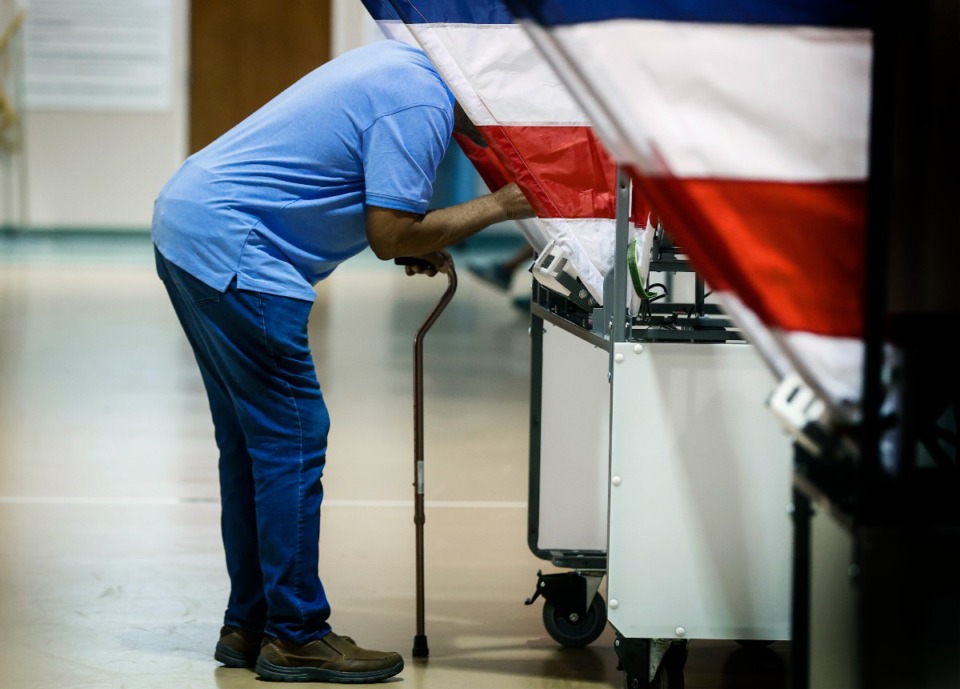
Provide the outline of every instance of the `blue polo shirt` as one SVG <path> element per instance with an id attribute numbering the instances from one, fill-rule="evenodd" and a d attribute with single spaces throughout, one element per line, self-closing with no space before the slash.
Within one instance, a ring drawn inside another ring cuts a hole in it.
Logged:
<path id="1" fill-rule="evenodd" d="M 423 50 L 398 41 L 382 40 L 348 52 L 314 70 L 208 146 L 188 158 L 161 191 L 155 203 L 152 232 L 154 243 L 167 259 L 221 292 L 237 277 L 237 287 L 313 301 L 315 284 L 333 272 L 337 265 L 366 248 L 365 204 L 424 214 L 432 196 L 434 177 L 451 139 L 454 98 Z"/>

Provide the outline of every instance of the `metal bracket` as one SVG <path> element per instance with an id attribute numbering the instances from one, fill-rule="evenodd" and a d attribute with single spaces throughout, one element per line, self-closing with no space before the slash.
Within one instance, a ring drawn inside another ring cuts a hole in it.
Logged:
<path id="1" fill-rule="evenodd" d="M 816 427 L 824 428 L 827 417 L 826 406 L 810 387 L 795 373 L 790 373 L 782 379 L 768 400 L 768 407 L 782 427 L 813 456 L 819 456 L 823 453 L 821 446 L 810 433 Z"/>

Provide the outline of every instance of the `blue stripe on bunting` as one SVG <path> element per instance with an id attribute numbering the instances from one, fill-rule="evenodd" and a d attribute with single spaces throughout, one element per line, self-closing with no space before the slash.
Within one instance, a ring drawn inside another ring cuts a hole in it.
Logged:
<path id="1" fill-rule="evenodd" d="M 871 2 L 866 0 L 594 0 L 503 0 L 516 18 L 529 19 L 546 26 L 584 23 L 623 18 L 688 22 L 745 24 L 760 25 L 798 25 L 843 28 L 870 28 L 872 18 Z"/>
<path id="2" fill-rule="evenodd" d="M 501 0 L 362 0 L 365 7 L 375 20 L 400 20 L 407 24 L 436 23 L 494 24 L 513 24 L 513 16 Z"/>
<path id="3" fill-rule="evenodd" d="M 403 21 L 390 3 L 384 0 L 361 0 L 363 4 L 373 19 L 377 21 L 391 20 L 398 21 Z"/>

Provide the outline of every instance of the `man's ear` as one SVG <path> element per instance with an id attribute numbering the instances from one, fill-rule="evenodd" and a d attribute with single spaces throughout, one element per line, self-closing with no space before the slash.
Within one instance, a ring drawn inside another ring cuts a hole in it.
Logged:
<path id="1" fill-rule="evenodd" d="M 475 126 L 457 101 L 454 105 L 454 125 L 453 130 L 454 132 L 465 136 L 478 146 L 486 148 L 487 144 L 481 133 Z"/>

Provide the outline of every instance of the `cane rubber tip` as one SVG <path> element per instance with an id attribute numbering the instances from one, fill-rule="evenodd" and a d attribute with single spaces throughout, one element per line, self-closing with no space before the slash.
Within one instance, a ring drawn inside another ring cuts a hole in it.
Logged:
<path id="1" fill-rule="evenodd" d="M 413 657 L 427 657 L 429 654 L 426 635 L 415 635 L 412 653 Z"/>

